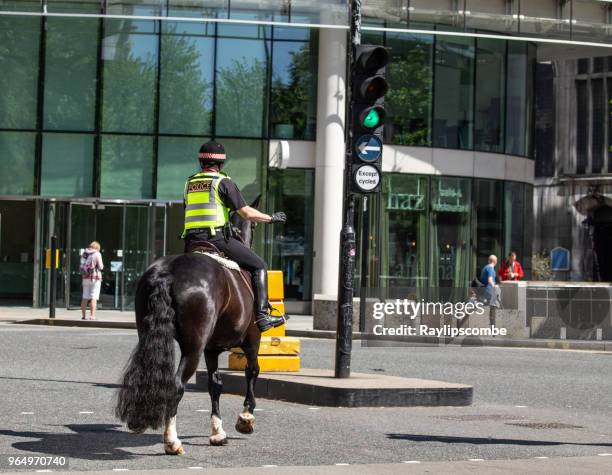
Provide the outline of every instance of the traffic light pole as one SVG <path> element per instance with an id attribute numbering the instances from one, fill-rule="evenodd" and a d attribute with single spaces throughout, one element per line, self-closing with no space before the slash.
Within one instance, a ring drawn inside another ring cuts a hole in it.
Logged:
<path id="1" fill-rule="evenodd" d="M 344 201 L 344 214 L 340 240 L 340 251 L 339 274 L 335 366 L 335 378 L 350 378 L 350 373 L 352 342 L 353 304 L 356 245 L 354 224 L 355 196 L 351 191 L 351 162 L 353 137 L 351 135 L 352 113 L 352 76 L 355 47 L 361 43 L 361 0 L 352 0 L 350 8 L 350 41 L 348 47 L 348 62 L 346 88 L 345 140 Z"/>

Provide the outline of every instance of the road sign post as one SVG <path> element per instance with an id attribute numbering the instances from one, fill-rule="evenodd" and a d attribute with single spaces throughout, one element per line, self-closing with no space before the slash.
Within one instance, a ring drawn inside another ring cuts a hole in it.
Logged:
<path id="1" fill-rule="evenodd" d="M 388 51 L 383 47 L 374 45 L 361 45 L 361 0 L 352 0 L 350 7 L 350 44 L 348 50 L 348 76 L 345 144 L 346 148 L 344 184 L 344 212 L 340 246 L 335 373 L 336 378 L 348 378 L 350 374 L 350 365 L 352 345 L 353 303 L 356 249 L 356 240 L 354 226 L 355 200 L 356 195 L 379 192 L 381 185 L 382 132 L 386 115 L 382 98 L 389 88 L 385 79 L 385 67 L 389 59 Z M 362 239 L 367 239 L 367 230 L 362 230 Z M 367 254 L 360 257 L 367 260 Z"/>

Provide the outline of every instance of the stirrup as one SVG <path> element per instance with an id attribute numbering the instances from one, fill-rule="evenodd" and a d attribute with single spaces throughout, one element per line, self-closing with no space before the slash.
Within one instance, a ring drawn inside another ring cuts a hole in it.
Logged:
<path id="1" fill-rule="evenodd" d="M 256 317 L 255 322 L 257 326 L 262 333 L 272 328 L 277 327 L 282 325 L 286 322 L 284 316 L 272 316 L 268 314 L 261 314 Z"/>

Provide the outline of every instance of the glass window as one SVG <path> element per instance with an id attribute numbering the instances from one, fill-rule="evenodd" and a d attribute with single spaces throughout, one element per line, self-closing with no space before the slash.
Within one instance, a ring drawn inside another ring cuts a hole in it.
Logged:
<path id="1" fill-rule="evenodd" d="M 475 127 L 474 146 L 475 150 L 504 153 L 505 103 L 506 76 L 505 72 L 506 60 L 506 41 L 486 38 L 477 38 L 476 82 Z"/>
<path id="2" fill-rule="evenodd" d="M 186 23 L 170 22 L 162 22 L 160 89 L 160 108 L 159 127 L 160 133 L 167 133 L 201 135 L 210 135 L 212 114 L 214 55 L 214 38 L 206 35 L 206 27 L 202 24 L 188 24 L 189 32 L 183 31 Z M 198 26 L 199 34 L 194 31 Z"/>
<path id="3" fill-rule="evenodd" d="M 485 180 L 476 179 L 474 182 L 474 190 L 473 203 L 474 209 L 473 216 L 475 232 L 475 245 L 474 249 L 475 259 L 475 269 L 479 272 L 487 264 L 489 255 L 494 254 L 498 257 L 500 264 L 504 250 L 502 244 L 503 219 L 504 217 L 502 205 L 503 185 L 503 181 Z M 521 212 L 524 212 L 524 207 L 521 207 Z"/>
<path id="4" fill-rule="evenodd" d="M 573 0 L 572 12 L 573 16 L 571 26 L 572 40 L 581 41 L 610 42 L 611 36 L 609 14 L 610 2 L 598 0 Z"/>
<path id="5" fill-rule="evenodd" d="M 44 128 L 48 130 L 93 130 L 95 126 L 96 84 L 99 19 L 85 19 L 48 17 L 47 21 L 45 75 Z"/>
<path id="6" fill-rule="evenodd" d="M 103 43 L 103 90 L 102 129 L 108 132 L 122 132 L 149 133 L 154 131 L 158 48 L 158 39 L 154 29 L 157 22 L 106 19 Z"/>
<path id="7" fill-rule="evenodd" d="M 265 136 L 267 84 L 267 68 L 270 56 L 270 42 L 254 39 L 220 37 L 217 42 L 216 99 L 216 136 L 261 137 Z M 239 27 L 232 25 L 234 29 Z"/>
<path id="8" fill-rule="evenodd" d="M 608 94 L 607 103 L 608 127 L 608 142 L 607 146 L 608 166 L 608 173 L 612 173 L 612 78 L 607 78 L 607 90 Z"/>
<path id="9" fill-rule="evenodd" d="M 465 5 L 465 14 L 466 28 L 480 30 L 485 30 L 508 33 L 518 32 L 518 2 L 514 2 L 505 0 L 466 0 Z"/>
<path id="10" fill-rule="evenodd" d="M 162 13 L 167 0 L 106 0 L 106 13 L 114 15 L 154 16 L 160 16 Z"/>
<path id="11" fill-rule="evenodd" d="M 388 115 L 385 125 L 385 133 L 388 141 L 395 144 L 421 146 L 431 146 L 432 69 L 433 43 L 433 37 L 428 35 L 413 35 L 388 33 L 386 44 L 391 54 L 391 60 L 387 68 L 387 78 L 389 85 L 389 91 L 385 98 Z"/>
<path id="12" fill-rule="evenodd" d="M 257 140 L 233 139 L 235 140 L 225 139 L 222 142 L 226 151 L 227 159 L 227 163 L 223 169 L 239 187 L 247 203 L 251 203 L 261 192 L 262 188 L 262 183 L 264 148 L 264 142 Z"/>
<path id="13" fill-rule="evenodd" d="M 527 55 L 527 45 L 523 42 L 513 41 L 509 41 L 508 44 L 506 100 L 507 114 L 506 112 L 506 145 L 505 150 L 507 154 L 518 155 L 526 155 L 526 141 L 528 112 L 527 108 L 529 100 L 527 96 L 527 82 L 528 78 L 527 73 L 528 60 Z"/>
<path id="14" fill-rule="evenodd" d="M 592 156 L 591 173 L 601 173 L 603 166 L 604 156 L 606 107 L 604 93 L 604 86 L 603 79 L 591 79 L 592 109 Z"/>
<path id="15" fill-rule="evenodd" d="M 470 261 L 471 244 L 470 227 L 471 179 L 447 177 L 432 177 L 431 181 L 430 254 L 430 286 L 451 289 L 443 291 L 441 297 L 454 298 L 464 297 L 465 293 L 460 296 L 455 294 L 455 289 L 467 286 L 473 277 L 470 273 L 471 268 Z"/>
<path id="16" fill-rule="evenodd" d="M 187 177 L 195 173 L 199 170 L 198 152 L 201 144 L 207 141 L 207 138 L 159 137 L 158 154 L 157 189 L 157 199 L 183 200 L 183 188 Z"/>
<path id="17" fill-rule="evenodd" d="M 499 263 L 508 256 L 509 252 L 516 252 L 518 261 L 522 264 L 524 259 L 531 256 L 527 253 L 524 245 L 526 240 L 531 240 L 527 232 L 525 224 L 525 217 L 532 212 L 531 205 L 527 206 L 525 190 L 526 186 L 525 184 L 513 182 L 504 182 L 504 252 L 503 256 L 499 256 Z"/>
<path id="18" fill-rule="evenodd" d="M 363 23 L 369 26 L 380 26 L 402 28 L 407 28 L 408 12 L 408 6 L 409 0 L 367 0 L 362 2 L 362 13 Z"/>
<path id="19" fill-rule="evenodd" d="M 106 2 L 102 2 L 99 0 L 46 0 L 47 11 L 51 13 L 93 13 L 93 14 L 102 12 L 102 5 Z"/>
<path id="20" fill-rule="evenodd" d="M 409 12 L 410 28 L 417 28 L 434 29 L 434 25 L 445 30 L 464 30 L 464 18 L 463 1 L 459 3 L 453 0 L 410 0 Z"/>
<path id="21" fill-rule="evenodd" d="M 118 198 L 129 199 L 152 198 L 153 156 L 153 138 L 138 136 L 122 136 L 104 135 L 102 139 L 101 178 L 101 185 L 100 196 L 106 198 Z"/>
<path id="22" fill-rule="evenodd" d="M 0 22 L 0 128 L 32 129 L 36 127 L 39 52 L 40 17 L 1 16 Z"/>
<path id="23" fill-rule="evenodd" d="M 25 132 L 8 132 L 0 131 L 0 195 L 33 195 L 35 191 L 35 133 Z"/>
<path id="24" fill-rule="evenodd" d="M 434 147 L 472 149 L 473 128 L 474 62 L 474 39 L 459 37 L 436 37 L 434 109 Z"/>
<path id="25" fill-rule="evenodd" d="M 536 63 L 536 87 L 535 108 L 538 121 L 534 124 L 535 134 L 535 176 L 554 176 L 555 152 L 556 118 L 554 76 L 554 68 L 552 63 L 548 62 L 543 63 Z"/>
<path id="26" fill-rule="evenodd" d="M 566 2 L 565 6 L 561 8 L 559 0 L 538 0 L 536 1 L 524 1 L 520 2 L 520 17 L 519 27 L 521 33 L 532 36 L 542 36 L 550 38 L 562 38 L 569 39 L 570 27 L 570 2 Z"/>
<path id="27" fill-rule="evenodd" d="M 268 201 L 267 207 L 269 212 L 284 210 L 291 219 L 284 225 L 267 227 L 268 259 L 271 269 L 279 269 L 283 271 L 285 295 L 286 300 L 310 300 L 312 296 L 311 288 L 314 205 L 312 198 L 314 191 L 314 169 L 287 169 L 285 170 L 271 170 L 268 177 L 268 188 L 270 192 L 267 197 Z"/>
<path id="28" fill-rule="evenodd" d="M 94 136 L 86 134 L 68 134 L 48 133 L 43 136 L 42 166 L 41 177 L 41 195 L 69 197 L 92 196 L 94 152 Z"/>
<path id="29" fill-rule="evenodd" d="M 577 109 L 576 122 L 576 174 L 584 174 L 586 170 L 589 159 L 588 157 L 589 153 L 588 149 L 589 141 L 588 133 L 589 131 L 589 109 L 588 86 L 587 80 L 576 80 L 576 105 Z"/>
<path id="30" fill-rule="evenodd" d="M 167 16 L 173 17 L 228 18 L 229 6 L 229 0 L 207 0 L 205 3 L 200 0 L 166 0 L 167 7 Z"/>
<path id="31" fill-rule="evenodd" d="M 274 41 L 273 48 L 272 82 L 271 87 L 271 134 L 273 138 L 292 139 L 302 139 L 313 140 L 315 136 L 316 116 L 317 58 L 317 42 L 279 41 Z M 282 35 L 282 29 L 275 29 L 275 40 L 277 31 Z"/>
<path id="32" fill-rule="evenodd" d="M 379 241 L 381 265 L 381 287 L 425 287 L 427 283 L 428 228 L 428 177 L 400 174 L 385 174 L 383 178 L 382 210 Z"/>
<path id="33" fill-rule="evenodd" d="M 32 12 L 42 12 L 42 4 L 41 0 L 3 0 L 0 4 L 0 11 L 9 11 Z"/>

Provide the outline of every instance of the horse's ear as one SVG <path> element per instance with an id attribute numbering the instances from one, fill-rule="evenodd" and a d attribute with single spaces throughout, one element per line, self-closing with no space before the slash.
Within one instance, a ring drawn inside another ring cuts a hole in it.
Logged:
<path id="1" fill-rule="evenodd" d="M 262 195 L 260 193 L 249 206 L 253 208 L 258 208 L 259 205 L 261 200 Z"/>

